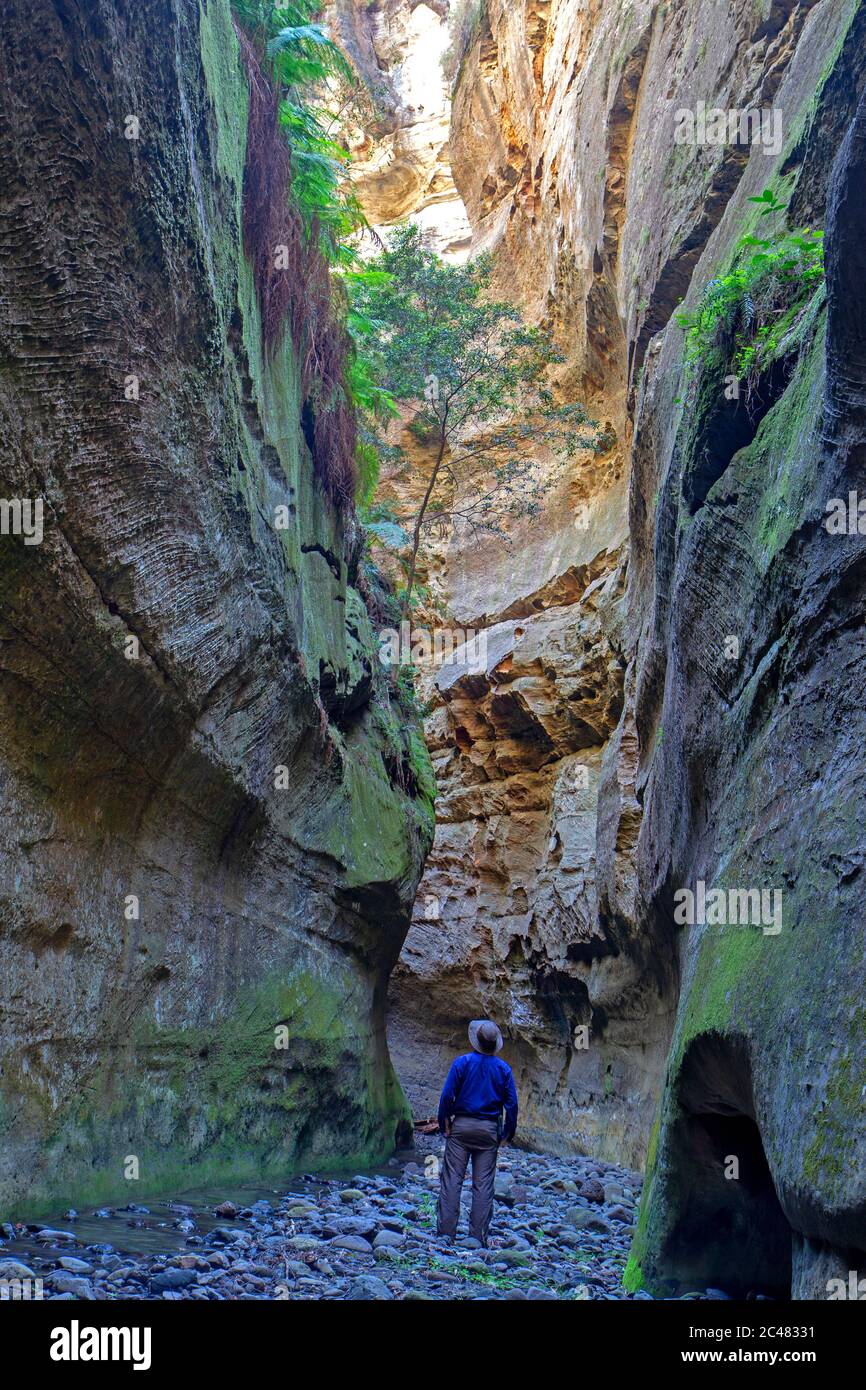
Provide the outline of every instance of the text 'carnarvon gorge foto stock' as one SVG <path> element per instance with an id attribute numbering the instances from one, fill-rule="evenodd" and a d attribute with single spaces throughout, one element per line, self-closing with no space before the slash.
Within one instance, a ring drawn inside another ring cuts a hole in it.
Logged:
<path id="1" fill-rule="evenodd" d="M 855 1352 L 856 1316 L 840 1306 L 866 1297 L 866 3 L 834 0 L 3 0 L 0 51 L 0 1322 L 43 1373 L 245 1371 L 301 1334 L 297 1304 L 445 1302 L 449 1310 L 365 1312 L 419 1346 L 454 1330 L 522 1335 L 481 1303 L 568 1302 L 571 1335 L 606 1334 L 623 1369 L 711 1364 L 807 1365 L 827 1376 L 834 1355 Z"/>

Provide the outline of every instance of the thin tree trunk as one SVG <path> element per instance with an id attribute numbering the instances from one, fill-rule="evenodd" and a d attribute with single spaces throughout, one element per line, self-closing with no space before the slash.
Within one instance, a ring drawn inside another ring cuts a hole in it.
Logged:
<path id="1" fill-rule="evenodd" d="M 419 551 L 421 526 L 443 461 L 447 439 L 443 424 L 436 462 L 433 469 L 418 513 L 413 531 L 413 541 L 410 566 L 404 602 L 403 614 L 407 619 L 410 615 L 410 603 L 416 568 L 418 549 Z"/>

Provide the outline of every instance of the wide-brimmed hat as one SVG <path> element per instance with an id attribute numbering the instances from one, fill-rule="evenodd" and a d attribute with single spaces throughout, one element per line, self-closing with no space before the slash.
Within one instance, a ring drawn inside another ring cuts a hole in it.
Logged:
<path id="1" fill-rule="evenodd" d="M 490 1020 L 475 1020 L 470 1023 L 468 1031 L 471 1046 L 475 1051 L 485 1055 L 491 1055 L 500 1051 L 503 1046 L 503 1038 L 500 1030 L 496 1024 Z M 481 1043 L 491 1043 L 495 1040 L 495 1046 L 485 1046 Z"/>

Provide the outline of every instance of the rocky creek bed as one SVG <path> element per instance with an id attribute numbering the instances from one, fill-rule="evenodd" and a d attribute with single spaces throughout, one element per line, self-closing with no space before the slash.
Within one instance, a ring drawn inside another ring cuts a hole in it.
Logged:
<path id="1" fill-rule="evenodd" d="M 510 1148 L 501 1153 L 489 1250 L 481 1249 L 465 1235 L 470 1182 L 465 1182 L 460 1233 L 455 1243 L 435 1237 L 435 1208 L 442 1141 L 436 1136 L 419 1136 L 415 1152 L 395 1157 L 377 1172 L 347 1178 L 296 1177 L 287 1192 L 260 1196 L 245 1207 L 232 1200 L 182 1199 L 77 1213 L 51 1225 L 6 1224 L 0 1254 L 0 1279 L 41 1279 L 45 1299 L 314 1299 L 319 1300 L 626 1299 L 621 1283 L 640 1196 L 640 1175 L 586 1158 L 558 1158 Z"/>

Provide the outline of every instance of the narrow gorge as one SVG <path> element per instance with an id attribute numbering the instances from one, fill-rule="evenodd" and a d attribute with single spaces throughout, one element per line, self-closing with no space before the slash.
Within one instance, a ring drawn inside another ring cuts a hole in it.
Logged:
<path id="1" fill-rule="evenodd" d="M 220 0 L 7 0 L 3 21 L 0 231 L 0 786 L 0 941 L 0 1278 L 46 1277 L 50 1298 L 507 1298 L 816 1301 L 866 1296 L 866 958 L 862 901 L 866 835 L 866 5 L 849 0 L 328 0 L 323 8 Z M 536 409 L 586 411 L 563 464 L 542 427 L 518 429 L 523 473 L 502 461 L 507 392 L 459 438 L 484 466 L 465 474 L 434 432 L 439 378 L 421 393 L 376 383 L 372 348 L 407 225 L 443 273 L 485 266 L 482 301 L 512 305 L 518 336 L 552 345 Z M 500 1159 L 490 1250 L 434 1243 L 440 1091 L 472 1020 L 495 1020 L 520 1098 L 516 1148 Z M 96 1226 L 129 1211 L 149 1233 L 95 1273 Z M 406 630 L 437 655 L 385 660 L 387 641 Z M 337 180 L 340 202 L 316 204 L 321 178 Z M 334 65 L 309 76 L 326 44 Z"/>
<path id="2" fill-rule="evenodd" d="M 858 747 L 863 553 L 855 535 L 843 561 L 820 525 L 826 501 L 856 486 L 863 442 L 851 418 L 863 356 L 858 242 L 863 231 L 862 94 L 864 18 L 858 5 L 525 4 L 513 9 L 490 0 L 455 30 L 465 44 L 451 97 L 447 148 L 438 130 L 419 154 L 414 107 L 400 108 L 371 204 L 380 223 L 406 215 L 405 189 L 414 181 L 422 224 L 432 224 L 428 193 L 447 157 L 472 228 L 471 251 L 493 253 L 496 289 L 553 332 L 564 357 L 556 385 L 589 404 L 608 445 L 551 489 L 541 514 L 516 525 L 505 543 L 451 530 L 424 554 L 436 622 L 487 635 L 486 671 L 467 670 L 459 658 L 437 672 L 425 730 L 438 782 L 436 834 L 390 991 L 390 1048 L 416 1114 L 435 1114 L 439 1078 L 470 1016 L 493 1016 L 504 1028 L 523 1097 L 526 1142 L 555 1153 L 586 1153 L 642 1168 L 651 1145 L 651 1194 L 628 1278 L 664 1289 L 724 1276 L 752 1286 L 788 1224 L 794 1232 L 794 1288 L 810 1297 L 862 1239 L 862 933 L 855 882 L 864 862 L 856 752 L 844 778 L 829 770 Z M 822 285 L 742 403 L 725 401 L 724 381 L 688 383 L 676 312 L 730 263 L 739 235 L 757 224 L 749 203 L 771 184 L 785 190 L 793 225 L 825 226 L 837 259 L 830 267 L 830 323 Z M 676 933 L 673 887 L 695 884 L 779 883 L 785 894 L 784 942 L 743 931 Z M 721 110 L 783 112 L 782 130 L 750 148 L 675 143 L 675 117 L 709 96 Z M 405 4 L 355 15 L 392 90 L 412 56 Z M 698 1167 L 739 1140 L 759 1170 L 757 1190 L 738 1202 L 722 1175 L 708 1191 Z M 706 1242 L 706 1224 L 724 1223 L 725 1245 Z M 766 1251 L 751 1232 L 767 1205 Z M 842 342 L 833 350 L 833 274 Z M 838 995 L 838 1017 L 827 1017 L 827 994 Z M 838 439 L 825 422 L 846 415 Z M 783 1259 L 773 1288 L 790 1283 Z M 756 1266 L 742 1271 L 744 1240 Z"/>

